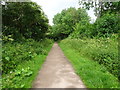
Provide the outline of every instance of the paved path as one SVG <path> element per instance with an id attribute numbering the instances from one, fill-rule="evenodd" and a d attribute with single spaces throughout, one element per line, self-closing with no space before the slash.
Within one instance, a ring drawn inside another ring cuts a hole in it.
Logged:
<path id="1" fill-rule="evenodd" d="M 85 88 L 84 84 L 82 82 L 79 77 L 75 74 L 74 70 L 71 65 L 70 63 L 64 55 L 62 51 L 58 45 L 59 44 L 55 43 L 52 48 L 47 57 L 46 60 L 41 69 L 39 72 L 39 73 L 36 79 L 33 83 L 33 88 Z"/>

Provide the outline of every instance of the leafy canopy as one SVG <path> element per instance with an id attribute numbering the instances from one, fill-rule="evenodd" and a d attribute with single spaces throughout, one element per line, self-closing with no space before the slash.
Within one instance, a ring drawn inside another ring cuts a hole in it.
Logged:
<path id="1" fill-rule="evenodd" d="M 30 2 L 6 2 L 4 6 L 3 4 L 2 12 L 3 20 L 3 35 L 5 36 L 12 35 L 12 38 L 16 40 L 16 39 L 27 38 L 32 38 L 36 40 L 38 40 L 44 37 L 45 34 L 48 29 L 48 20 L 46 16 L 42 10 L 40 6 L 39 7 L 36 3 Z"/>
<path id="2" fill-rule="evenodd" d="M 86 20 L 84 21 L 89 22 L 90 18 L 88 16 L 86 11 L 85 10 L 85 9 L 78 8 L 78 9 L 71 7 L 70 8 L 62 10 L 61 13 L 59 13 L 54 16 L 53 21 L 54 25 L 52 27 L 51 31 L 52 37 L 56 38 L 61 39 L 68 37 L 74 30 L 75 25 L 83 20 Z"/>

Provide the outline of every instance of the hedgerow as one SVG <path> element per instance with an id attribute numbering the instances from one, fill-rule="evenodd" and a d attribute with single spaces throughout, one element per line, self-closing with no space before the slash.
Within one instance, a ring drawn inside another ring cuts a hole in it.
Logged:
<path id="1" fill-rule="evenodd" d="M 63 44 L 67 43 L 67 45 L 79 52 L 81 56 L 86 57 L 92 60 L 96 61 L 100 64 L 104 65 L 107 69 L 110 72 L 117 77 L 119 77 L 119 67 L 118 52 L 118 43 L 116 39 L 104 38 L 95 39 L 91 39 L 85 38 L 87 39 L 82 40 L 84 39 L 67 39 L 62 41 L 62 43 L 65 43 Z"/>
<path id="2" fill-rule="evenodd" d="M 27 39 L 29 40 L 26 40 L 23 42 L 18 43 L 20 42 L 11 42 L 11 43 L 9 42 L 3 45 L 2 54 L 2 63 L 3 61 L 2 69 L 3 73 L 7 73 L 13 70 L 15 70 L 15 69 L 19 63 L 20 64 L 22 62 L 31 60 L 36 56 L 40 54 L 45 54 L 46 56 L 46 50 L 44 50 L 44 46 L 45 47 L 49 46 L 52 42 L 51 40 L 46 40 L 40 41 L 38 42 L 32 39 Z"/>

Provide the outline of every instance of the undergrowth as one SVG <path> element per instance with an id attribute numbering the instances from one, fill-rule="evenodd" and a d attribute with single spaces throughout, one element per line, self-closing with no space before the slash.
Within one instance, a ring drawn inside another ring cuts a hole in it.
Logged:
<path id="1" fill-rule="evenodd" d="M 24 42 L 20 43 L 8 43 L 4 45 L 5 47 L 3 49 L 3 66 L 2 83 L 2 88 L 30 88 L 32 87 L 32 83 L 34 79 L 35 79 L 37 74 L 45 59 L 45 58 L 47 55 L 52 45 L 52 41 L 50 40 L 45 40 L 41 42 L 39 42 L 32 40 L 27 40 L 27 41 L 23 43 Z"/>
<path id="2" fill-rule="evenodd" d="M 92 60 L 96 61 L 100 64 L 105 66 L 109 72 L 113 74 L 114 76 L 119 77 L 119 67 L 118 52 L 118 41 L 115 39 L 106 38 L 92 39 L 87 38 L 85 39 L 67 39 L 62 41 L 62 43 L 66 44 L 77 51 L 78 51 L 81 56 L 86 57 Z"/>
<path id="3" fill-rule="evenodd" d="M 92 40 L 75 40 L 68 39 L 61 41 L 59 44 L 62 49 L 64 52 L 64 53 L 70 61 L 72 64 L 76 72 L 81 78 L 84 83 L 87 87 L 88 88 L 118 88 L 120 84 L 116 76 L 107 71 L 114 69 L 112 68 L 118 68 L 116 67 L 111 67 L 110 69 L 110 65 L 113 64 L 117 58 L 116 57 L 118 56 L 114 56 L 117 54 L 117 50 L 111 51 L 115 53 L 113 53 L 109 52 L 113 49 L 115 49 L 114 45 L 113 48 L 108 47 L 110 48 L 104 47 L 106 48 L 100 47 L 98 47 L 98 46 L 103 45 L 104 45 L 105 41 L 97 41 L 90 39 Z M 116 59 L 111 59 L 111 61 L 109 61 L 108 57 L 107 58 L 106 54 L 109 56 L 110 55 L 114 58 L 116 58 Z M 109 65 L 104 59 L 108 60 L 111 64 Z M 105 56 L 104 57 L 104 53 L 106 53 Z M 101 62 L 101 66 L 99 63 Z M 117 73 L 116 71 L 113 72 Z M 104 51 L 107 50 L 109 51 Z M 97 46 L 95 45 L 99 45 Z M 103 52 L 102 50 L 103 48 Z M 101 59 L 102 61 L 100 61 Z"/>

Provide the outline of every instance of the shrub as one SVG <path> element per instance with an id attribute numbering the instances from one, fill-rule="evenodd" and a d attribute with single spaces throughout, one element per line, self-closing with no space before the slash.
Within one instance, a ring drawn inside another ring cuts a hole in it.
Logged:
<path id="1" fill-rule="evenodd" d="M 19 42 L 11 42 L 3 44 L 2 55 L 2 63 L 3 61 L 2 69 L 3 73 L 7 73 L 10 72 L 10 71 L 15 69 L 18 64 L 25 61 L 32 60 L 32 58 L 33 58 L 37 55 L 42 54 L 46 54 L 46 50 L 44 48 L 51 44 L 53 42 L 49 40 L 45 40 L 38 42 L 31 39 L 27 39 L 29 40 L 25 40 L 24 42 L 17 43 Z"/>
<path id="2" fill-rule="evenodd" d="M 67 39 L 62 41 L 62 43 L 69 45 L 69 46 L 77 51 L 79 51 L 80 55 L 83 55 L 81 56 L 86 57 L 93 60 L 98 62 L 99 64 L 103 64 L 107 69 L 110 72 L 117 77 L 119 77 L 118 72 L 119 74 L 118 70 L 119 72 L 118 64 L 119 66 L 118 55 L 118 43 L 116 39 L 104 38 L 100 38 L 102 39 L 84 39 L 86 40 L 80 39 Z"/>
<path id="3" fill-rule="evenodd" d="M 105 37 L 109 37 L 113 34 L 118 33 L 119 28 L 118 30 L 119 26 L 118 23 L 120 23 L 119 20 L 118 16 L 114 14 L 110 14 L 108 13 L 102 16 L 102 17 L 97 19 L 94 25 L 95 25 L 94 36 L 100 36 L 98 37 L 104 36 Z"/>
<path id="4" fill-rule="evenodd" d="M 74 32 L 70 35 L 70 38 L 79 38 L 88 37 L 92 37 L 93 29 L 93 27 L 94 29 L 93 24 L 91 24 L 86 21 L 82 21 L 78 23 L 77 23 L 74 28 Z"/>

